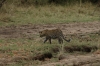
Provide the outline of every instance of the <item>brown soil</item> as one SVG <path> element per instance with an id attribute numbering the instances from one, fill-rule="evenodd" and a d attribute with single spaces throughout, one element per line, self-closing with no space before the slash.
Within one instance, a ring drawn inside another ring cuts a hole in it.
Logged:
<path id="1" fill-rule="evenodd" d="M 72 55 L 68 56 L 64 59 L 59 61 L 59 62 L 54 63 L 50 63 L 41 65 L 38 66 L 99 66 L 100 64 L 100 54 L 98 55 L 92 54 L 94 55 L 79 55 L 77 56 L 73 55 L 75 56 Z"/>
<path id="2" fill-rule="evenodd" d="M 90 33 L 94 33 L 100 31 L 100 22 L 90 22 L 86 23 L 72 23 L 62 24 L 64 23 L 56 24 L 44 24 L 40 25 L 42 24 L 35 25 L 31 24 L 25 25 L 15 26 L 13 25 L 4 27 L 0 27 L 0 39 L 11 38 L 21 38 L 34 39 L 33 35 L 34 37 L 34 35 L 38 35 L 38 32 L 42 30 L 47 29 L 59 28 L 63 31 L 64 35 L 73 34 L 74 35 L 79 34 Z"/>
<path id="3" fill-rule="evenodd" d="M 16 26 L 14 25 L 2 27 L 0 27 L 0 39 L 11 39 L 16 38 L 14 39 L 19 38 L 31 39 L 33 40 L 37 36 L 39 31 L 46 29 L 49 29 L 60 28 L 63 32 L 65 36 L 68 35 L 75 36 L 79 34 L 81 35 L 91 33 L 95 33 L 99 35 L 100 35 L 100 22 L 88 22 L 86 23 L 70 23 L 62 24 L 64 23 L 56 24 L 41 24 L 35 25 L 31 24 L 25 25 L 20 25 Z M 42 65 L 39 66 L 55 66 L 59 65 L 64 66 L 92 66 L 93 64 L 98 63 L 100 62 L 100 52 L 98 52 L 100 51 L 96 52 L 92 55 L 82 55 L 74 56 L 76 55 L 70 56 L 72 55 L 65 57 L 65 59 L 64 60 L 60 60 L 59 62 L 54 63 L 50 63 Z M 19 62 L 19 60 L 29 60 L 32 58 L 30 57 L 29 56 L 30 52 L 28 55 L 27 53 L 23 51 L 23 52 L 20 53 L 23 55 L 17 55 L 20 54 L 18 51 L 14 51 L 15 56 L 13 57 L 12 58 L 5 55 L 0 55 L 0 66 L 4 66 L 3 65 L 5 66 L 6 64 L 10 64 L 14 62 Z M 54 48 L 53 52 L 54 51 L 55 52 L 60 50 Z M 77 50 L 79 50 L 81 49 L 75 48 L 73 49 Z M 88 38 L 87 40 L 91 40 L 90 41 L 92 40 Z M 51 54 L 50 59 L 52 56 Z M 88 37 L 87 35 L 86 38 Z M 39 58 L 34 58 L 37 59 Z M 85 38 L 84 36 L 83 38 Z M 8 51 L 10 51 L 9 49 Z M 92 65 L 90 65 L 91 63 Z M 66 50 L 66 47 L 65 48 Z M 68 50 L 68 47 L 67 48 Z M 44 58 L 44 55 L 43 56 Z"/>

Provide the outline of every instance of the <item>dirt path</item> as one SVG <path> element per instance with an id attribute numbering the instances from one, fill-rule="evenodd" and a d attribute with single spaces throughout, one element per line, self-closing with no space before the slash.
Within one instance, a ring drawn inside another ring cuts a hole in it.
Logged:
<path id="1" fill-rule="evenodd" d="M 55 63 L 50 63 L 42 65 L 38 65 L 41 66 L 94 66 L 95 63 L 96 66 L 99 66 L 100 64 L 100 54 L 96 55 L 87 55 L 83 56 L 85 55 L 72 56 L 71 55 L 66 57 L 65 59 Z M 97 64 L 98 65 L 96 65 L 96 64 Z"/>
<path id="2" fill-rule="evenodd" d="M 40 25 L 42 24 L 38 25 L 40 24 L 36 25 L 29 24 L 27 25 L 21 25 L 17 26 L 11 25 L 13 26 L 0 27 L 0 39 L 11 38 L 30 38 L 28 39 L 33 38 L 35 38 L 32 36 L 37 35 L 39 34 L 37 33 L 41 30 L 48 29 L 59 28 L 63 31 L 64 35 L 71 34 L 81 34 L 82 32 L 82 34 L 86 33 L 97 32 L 95 31 L 100 31 L 100 22 L 89 22 L 85 23 L 70 23 L 62 24 L 64 23 L 56 24 L 46 24 Z"/>

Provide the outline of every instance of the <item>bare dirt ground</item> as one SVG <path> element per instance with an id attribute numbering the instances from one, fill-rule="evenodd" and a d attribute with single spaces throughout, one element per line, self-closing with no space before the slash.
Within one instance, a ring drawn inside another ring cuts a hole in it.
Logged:
<path id="1" fill-rule="evenodd" d="M 16 26 L 14 25 L 2 27 L 0 27 L 0 39 L 11 39 L 16 38 L 14 39 L 19 38 L 33 39 L 32 40 L 35 38 L 34 35 L 38 35 L 38 32 L 45 29 L 50 29 L 59 28 L 63 31 L 64 35 L 84 34 L 93 33 L 99 33 L 100 35 L 100 22 L 88 22 L 84 23 L 70 23 L 62 24 L 64 23 L 56 24 L 39 24 L 35 25 L 31 24 L 25 25 L 20 25 Z M 92 55 L 86 55 L 72 56 L 74 55 L 70 56 L 72 55 L 66 57 L 65 59 L 55 63 L 50 63 L 42 65 L 40 66 L 55 66 L 59 65 L 64 66 L 69 66 L 67 65 L 72 66 L 93 66 L 93 64 L 98 63 L 100 62 L 100 51 L 97 52 L 99 53 L 95 53 Z M 5 59 L 7 58 L 0 58 L 0 64 L 5 64 L 7 61 L 7 63 L 11 63 L 15 58 Z M 20 57 L 22 58 L 18 57 L 21 59 L 28 59 L 25 57 Z M 98 64 L 97 66 L 99 66 Z"/>
<path id="2" fill-rule="evenodd" d="M 75 56 L 71 55 L 66 57 L 65 59 L 61 60 L 58 62 L 45 64 L 43 65 L 38 65 L 41 66 L 100 66 L 100 54 L 94 55 L 96 54 L 92 55 L 81 55 Z M 98 63 L 99 63 L 99 64 L 98 65 Z"/>
<path id="3" fill-rule="evenodd" d="M 38 35 L 38 32 L 45 29 L 50 29 L 59 28 L 63 31 L 64 35 L 73 34 L 80 34 L 89 33 L 96 32 L 100 31 L 100 22 L 87 22 L 85 23 L 72 23 L 62 24 L 64 23 L 56 24 L 46 24 L 42 25 L 44 24 L 40 25 L 42 24 L 34 25 L 30 24 L 26 25 L 15 26 L 13 25 L 4 27 L 0 27 L 0 39 L 9 38 L 35 38 L 31 36 Z"/>

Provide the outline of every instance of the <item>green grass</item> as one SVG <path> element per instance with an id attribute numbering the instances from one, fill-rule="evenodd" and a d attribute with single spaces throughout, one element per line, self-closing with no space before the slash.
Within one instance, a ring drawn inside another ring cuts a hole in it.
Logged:
<path id="1" fill-rule="evenodd" d="M 45 39 L 38 40 L 40 41 L 25 39 L 20 39 L 22 38 L 18 39 L 19 38 L 15 39 L 1 39 L 0 42 L 0 46 L 1 44 L 0 49 L 5 50 L 9 50 L 7 49 L 14 50 L 21 50 L 34 51 L 41 51 L 46 52 L 51 50 L 51 48 L 59 46 L 57 47 L 61 47 L 61 43 L 60 45 L 57 40 L 52 40 L 52 44 L 49 44 L 49 42 L 46 42 L 44 45 L 43 40 Z M 64 41 L 64 44 L 63 42 L 64 46 L 67 46 L 80 45 L 78 46 L 83 45 L 88 45 L 93 46 L 94 45 L 98 45 L 98 44 L 100 41 L 99 42 L 100 36 L 96 35 L 92 35 L 90 36 L 91 40 L 92 41 L 87 41 L 83 39 L 83 40 L 84 41 L 80 42 L 81 39 L 79 39 L 76 37 L 72 38 L 71 41 L 72 42 L 68 42 Z"/>
<path id="2" fill-rule="evenodd" d="M 94 10 L 97 7 L 89 3 L 86 3 L 81 5 L 83 6 L 80 9 L 79 5 L 69 6 L 51 5 L 40 6 L 34 7 L 36 6 L 23 7 L 19 6 L 21 7 L 17 7 L 13 4 L 12 4 L 8 6 L 9 5 L 4 5 L 4 9 L 3 7 L 1 11 L 4 13 L 1 13 L 0 20 L 1 18 L 1 25 L 10 25 L 15 24 L 13 25 L 20 24 L 26 24 L 30 23 L 35 24 L 41 24 L 56 23 L 62 23 L 77 22 L 87 22 L 100 21 L 100 11 L 99 13 L 100 9 L 99 8 L 95 11 L 94 15 L 92 15 Z M 5 13 L 6 11 L 6 15 Z M 4 22 L 5 21 L 7 22 Z"/>
<path id="3" fill-rule="evenodd" d="M 26 54 L 26 56 L 28 52 L 29 54 L 29 56 L 37 56 L 37 54 L 41 54 L 47 52 L 49 52 L 53 54 L 53 58 L 48 62 L 55 62 L 59 60 L 57 58 L 59 54 L 61 53 L 62 55 L 62 53 L 66 55 L 69 53 L 62 51 L 61 43 L 60 45 L 57 40 L 52 40 L 52 44 L 49 44 L 49 42 L 47 42 L 44 44 L 42 40 L 44 39 L 38 40 L 40 41 L 25 39 L 21 39 L 15 38 L 17 39 L 4 39 L 2 40 L 1 38 L 0 43 L 0 50 L 1 54 L 6 54 L 8 56 L 14 57 L 12 56 L 16 55 L 12 52 L 17 51 L 19 52 L 22 51 L 22 53 L 18 53 L 23 55 L 23 50 Z M 81 43 L 80 41 L 81 40 L 76 37 L 73 38 L 71 42 L 69 42 L 69 43 L 64 41 L 63 45 L 66 46 L 77 46 L 81 47 L 82 45 L 89 46 L 98 46 L 99 42 L 100 43 L 99 39 L 100 41 L 100 36 L 95 35 L 91 35 L 90 37 L 92 41 L 88 41 L 88 42 L 85 40 L 84 39 Z M 30 63 L 31 64 L 35 64 L 35 66 L 38 65 L 44 64 L 40 61 L 34 61 L 30 60 L 26 61 L 24 60 L 20 60 L 19 62 L 9 65 L 10 66 L 16 66 L 20 65 L 18 66 L 25 65 L 26 65 Z M 53 47 L 54 49 L 55 47 L 59 47 L 60 51 L 61 52 L 55 53 L 51 51 Z M 84 54 L 84 52 L 82 53 L 81 51 L 80 54 Z M 70 53 L 73 54 L 75 53 Z M 56 58 L 54 58 L 55 56 Z"/>

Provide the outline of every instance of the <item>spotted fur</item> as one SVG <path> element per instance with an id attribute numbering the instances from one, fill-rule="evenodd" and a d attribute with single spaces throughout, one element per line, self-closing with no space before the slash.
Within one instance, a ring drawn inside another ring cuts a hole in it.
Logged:
<path id="1" fill-rule="evenodd" d="M 47 29 L 39 32 L 40 36 L 41 37 L 45 37 L 44 44 L 48 39 L 51 45 L 51 39 L 58 39 L 59 44 L 63 43 L 63 39 L 68 42 L 70 42 L 70 38 L 69 40 L 66 40 L 61 30 L 59 29 L 55 29 L 49 30 Z"/>

